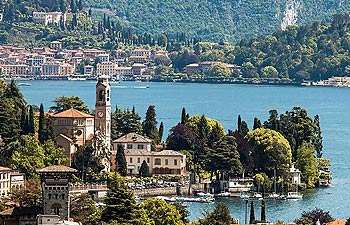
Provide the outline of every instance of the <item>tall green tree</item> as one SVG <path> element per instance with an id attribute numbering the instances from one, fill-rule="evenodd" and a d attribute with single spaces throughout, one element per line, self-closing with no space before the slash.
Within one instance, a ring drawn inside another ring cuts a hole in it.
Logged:
<path id="1" fill-rule="evenodd" d="M 44 112 L 44 108 L 42 103 L 41 102 L 39 111 L 38 128 L 38 139 L 41 144 L 43 144 L 45 142 L 45 138 L 43 137 L 45 137 L 44 122 L 45 117 Z"/>
<path id="2" fill-rule="evenodd" d="M 278 175 L 287 175 L 291 164 L 292 157 L 291 152 L 291 148 L 287 140 L 278 132 L 268 129 L 263 128 L 259 128 L 252 131 L 248 132 L 247 137 L 248 142 L 250 143 L 253 149 L 253 155 L 255 162 L 255 167 L 258 172 L 263 172 L 267 174 L 271 177 L 273 174 L 274 169 L 276 169 Z"/>
<path id="3" fill-rule="evenodd" d="M 213 212 L 206 212 L 206 218 L 202 219 L 199 220 L 199 224 L 202 225 L 230 225 L 232 220 L 228 206 L 221 202 L 220 202 L 218 203 L 217 203 Z"/>
<path id="4" fill-rule="evenodd" d="M 334 219 L 330 214 L 328 211 L 323 211 L 322 209 L 316 208 L 314 210 L 308 211 L 303 211 L 301 217 L 295 220 L 294 222 L 297 224 L 309 224 L 316 225 L 318 220 L 320 224 L 330 223 L 328 222 L 334 221 Z"/>
<path id="5" fill-rule="evenodd" d="M 133 192 L 128 188 L 127 183 L 124 178 L 117 174 L 114 174 L 112 178 L 110 187 L 104 199 L 105 206 L 101 213 L 101 220 L 108 223 L 115 222 L 119 224 L 131 223 L 135 217 L 135 215 L 137 208 L 137 204 L 134 197 Z"/>
<path id="6" fill-rule="evenodd" d="M 144 159 L 139 170 L 139 174 L 142 178 L 143 177 L 149 176 L 149 167 L 146 161 Z"/>
<path id="7" fill-rule="evenodd" d="M 304 141 L 297 151 L 296 162 L 296 166 L 301 172 L 301 177 L 302 179 L 306 184 L 308 188 L 313 188 L 318 180 L 319 179 L 319 175 L 317 165 L 317 161 L 314 155 L 314 149 L 312 144 L 305 142 Z"/>
<path id="8" fill-rule="evenodd" d="M 237 150 L 237 145 L 233 136 L 225 136 L 222 140 L 217 142 L 212 149 L 209 149 L 207 153 L 205 165 L 206 170 L 217 175 L 217 178 L 219 178 L 219 174 L 224 174 L 232 177 L 236 177 L 238 175 L 242 174 L 243 170 L 242 164 L 241 164 L 238 151 Z"/>
<path id="9" fill-rule="evenodd" d="M 161 142 L 162 140 L 164 131 L 164 127 L 163 122 L 161 122 L 159 128 L 159 138 Z"/>
<path id="10" fill-rule="evenodd" d="M 70 211 L 70 215 L 74 220 L 75 221 L 80 222 L 87 225 L 91 225 L 96 224 L 96 223 L 99 219 L 100 215 L 100 211 L 96 205 L 94 200 L 92 199 L 90 195 L 86 193 L 87 194 L 82 194 L 78 196 L 71 198 Z"/>
<path id="11" fill-rule="evenodd" d="M 124 152 L 124 148 L 120 143 L 117 147 L 116 162 L 116 172 L 117 172 L 122 176 L 126 176 L 127 174 L 127 164 Z"/>
<path id="12" fill-rule="evenodd" d="M 186 110 L 184 106 L 182 109 L 181 120 L 181 124 L 186 124 L 186 123 L 188 119 L 188 114 L 186 114 Z"/>
<path id="13" fill-rule="evenodd" d="M 85 113 L 89 113 L 89 109 L 88 108 L 85 104 L 84 101 L 77 96 L 72 96 L 68 97 L 64 96 L 62 96 L 54 99 L 53 102 L 56 104 L 50 107 L 50 109 L 54 111 L 56 113 L 61 112 L 68 109 L 73 108 L 77 110 Z"/>
<path id="14" fill-rule="evenodd" d="M 96 153 L 95 149 L 91 146 L 78 146 L 77 149 L 76 153 L 73 158 L 71 166 L 79 171 L 80 171 L 80 178 L 84 181 L 93 182 L 97 181 L 95 179 L 95 175 L 100 174 L 100 172 L 104 169 L 104 165 L 102 164 L 101 159 Z"/>
<path id="15" fill-rule="evenodd" d="M 154 143 L 157 144 L 160 142 L 159 137 L 159 132 L 158 134 L 156 115 L 155 107 L 154 105 L 150 105 L 147 110 L 145 119 L 142 125 L 143 125 L 143 133 L 148 137 L 153 140 Z"/>
<path id="16" fill-rule="evenodd" d="M 29 108 L 28 123 L 28 133 L 33 134 L 35 134 L 34 116 L 34 114 L 32 105 L 30 105 Z"/>
<path id="17" fill-rule="evenodd" d="M 142 203 L 141 206 L 145 211 L 148 218 L 151 224 L 168 225 L 184 225 L 179 212 L 174 205 L 170 204 L 165 201 L 161 199 L 153 198 L 149 198 Z"/>

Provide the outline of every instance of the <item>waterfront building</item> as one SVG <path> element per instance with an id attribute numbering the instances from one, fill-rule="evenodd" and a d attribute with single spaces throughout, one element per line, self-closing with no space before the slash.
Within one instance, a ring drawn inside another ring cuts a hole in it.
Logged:
<path id="1" fill-rule="evenodd" d="M 95 142 L 102 143 L 95 147 L 98 153 L 103 156 L 102 162 L 105 167 L 104 171 L 110 171 L 110 161 L 111 139 L 111 108 L 110 89 L 110 85 L 108 81 L 108 76 L 100 76 L 96 85 L 95 120 L 95 124 L 94 133 L 97 137 L 96 138 L 102 140 Z"/>
<path id="2" fill-rule="evenodd" d="M 7 65 L 3 64 L 5 65 L 2 65 L 2 75 L 18 76 L 27 75 L 28 73 L 28 66 L 24 64 Z"/>
<path id="3" fill-rule="evenodd" d="M 0 195 L 3 197 L 8 197 L 12 190 L 13 189 L 22 187 L 24 184 L 24 175 L 20 173 L 16 170 L 11 169 L 6 167 L 1 167 L 0 165 Z"/>
<path id="4" fill-rule="evenodd" d="M 84 65 L 84 75 L 89 75 L 87 76 L 93 75 L 94 69 L 94 67 L 90 65 L 86 65 L 85 67 Z"/>
<path id="5" fill-rule="evenodd" d="M 143 64 L 137 63 L 136 63 L 132 65 L 132 74 L 138 76 L 142 76 L 146 70 L 147 66 Z"/>
<path id="6" fill-rule="evenodd" d="M 42 69 L 41 69 L 43 77 L 44 76 L 59 76 L 60 74 L 60 64 L 58 62 L 52 61 L 48 61 L 50 62 L 45 62 L 47 63 L 42 64 Z"/>
<path id="7" fill-rule="evenodd" d="M 97 64 L 96 73 L 97 76 L 108 75 L 106 76 L 111 76 L 115 75 L 116 71 L 116 70 L 118 66 L 116 63 L 112 62 L 102 62 Z"/>
<path id="8" fill-rule="evenodd" d="M 132 67 L 117 67 L 116 70 L 115 74 L 118 76 L 131 76 L 133 75 L 132 71 Z"/>

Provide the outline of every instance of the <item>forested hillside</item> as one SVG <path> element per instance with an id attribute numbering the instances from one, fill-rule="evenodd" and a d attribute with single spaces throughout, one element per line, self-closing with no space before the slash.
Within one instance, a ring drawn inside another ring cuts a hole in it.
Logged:
<path id="1" fill-rule="evenodd" d="M 213 0 L 108 0 L 86 0 L 82 2 L 86 7 L 101 8 L 106 8 L 116 12 L 116 14 L 119 18 L 128 23 L 138 31 L 156 34 L 163 31 L 172 34 L 178 32 L 186 32 L 187 36 L 193 37 L 197 36 L 206 41 L 219 41 L 224 40 L 232 42 L 259 34 L 269 34 L 280 28 L 283 23 L 289 24 L 297 21 L 298 24 L 309 24 L 315 21 L 324 21 L 329 22 L 333 14 L 337 13 L 350 11 L 350 0 L 266 0 L 262 1 L 256 0 L 229 0 L 225 1 Z"/>

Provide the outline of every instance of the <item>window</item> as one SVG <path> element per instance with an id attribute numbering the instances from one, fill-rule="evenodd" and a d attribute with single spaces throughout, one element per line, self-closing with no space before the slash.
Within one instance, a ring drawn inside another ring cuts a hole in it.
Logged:
<path id="1" fill-rule="evenodd" d="M 138 157 L 137 162 L 140 163 L 140 158 L 139 159 Z"/>
<path id="2" fill-rule="evenodd" d="M 133 161 L 131 157 L 129 161 L 131 164 Z"/>
<path id="3" fill-rule="evenodd" d="M 138 144 L 138 149 L 144 149 L 144 145 L 142 144 Z"/>
<path id="4" fill-rule="evenodd" d="M 147 158 L 147 163 L 150 163 L 150 158 Z"/>
<path id="5" fill-rule="evenodd" d="M 174 165 L 177 165 L 177 159 L 174 159 Z"/>
<path id="6" fill-rule="evenodd" d="M 165 159 L 165 165 L 168 165 L 168 159 Z"/>
<path id="7" fill-rule="evenodd" d="M 157 165 L 161 165 L 161 159 L 160 158 L 156 158 L 154 164 Z"/>
<path id="8" fill-rule="evenodd" d="M 65 198 L 65 194 L 62 194 L 61 197 L 63 201 Z"/>
<path id="9" fill-rule="evenodd" d="M 132 149 L 132 144 L 127 144 L 127 149 Z"/>

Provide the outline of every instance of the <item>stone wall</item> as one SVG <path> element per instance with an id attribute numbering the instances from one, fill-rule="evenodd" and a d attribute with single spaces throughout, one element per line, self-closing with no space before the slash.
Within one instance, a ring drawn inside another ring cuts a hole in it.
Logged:
<path id="1" fill-rule="evenodd" d="M 188 195 L 189 185 L 183 185 L 185 186 L 173 187 L 154 188 L 152 188 L 139 190 L 135 190 L 134 193 L 136 195 L 140 197 L 149 196 L 158 196 L 177 195 Z M 192 195 L 192 191 L 191 189 L 191 193 Z"/>

